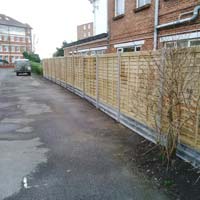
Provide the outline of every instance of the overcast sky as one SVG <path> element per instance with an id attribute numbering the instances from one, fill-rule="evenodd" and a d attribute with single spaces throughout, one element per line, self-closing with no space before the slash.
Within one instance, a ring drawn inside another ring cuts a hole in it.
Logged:
<path id="1" fill-rule="evenodd" d="M 66 40 L 67 42 L 76 41 L 76 26 L 80 24 L 87 23 L 94 20 L 93 19 L 92 7 L 89 0 L 34 0 L 5 0 L 1 2 L 0 9 L 1 14 L 4 14 L 17 20 L 23 23 L 28 23 L 33 29 L 33 34 L 35 34 L 38 39 L 38 43 L 36 46 L 36 52 L 39 53 L 42 58 L 51 56 L 57 47 L 61 46 L 62 41 Z"/>

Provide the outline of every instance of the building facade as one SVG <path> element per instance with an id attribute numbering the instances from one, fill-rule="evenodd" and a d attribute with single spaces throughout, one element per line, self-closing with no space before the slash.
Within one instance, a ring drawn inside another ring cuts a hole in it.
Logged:
<path id="1" fill-rule="evenodd" d="M 22 52 L 23 53 L 24 51 L 31 52 L 32 50 L 32 36 L 31 32 L 32 28 L 27 24 L 24 24 L 12 18 L 2 14 L 0 14 L 0 59 L 5 60 L 6 60 L 10 63 L 13 63 L 15 59 L 23 58 Z"/>
<path id="2" fill-rule="evenodd" d="M 94 8 L 94 29 L 105 27 L 103 28 L 108 30 L 107 42 L 106 50 L 104 52 L 108 53 L 121 52 L 132 52 L 146 50 L 154 50 L 165 47 L 167 48 L 176 47 L 183 47 L 200 46 L 200 0 L 106 0 L 89 0 L 92 4 Z M 100 22 L 100 17 L 102 21 L 107 22 L 107 26 L 103 26 Z M 106 20 L 103 14 L 98 14 L 105 12 L 105 7 L 107 8 Z M 84 45 L 84 49 L 89 49 L 91 44 L 87 47 L 87 41 Z M 99 47 L 99 43 L 95 43 L 95 39 L 93 42 L 93 46 Z M 104 5 L 103 8 L 99 5 Z M 105 6 L 106 1 L 107 6 Z"/>
<path id="3" fill-rule="evenodd" d="M 103 54 L 107 52 L 108 46 L 108 35 L 107 33 L 103 33 L 98 35 L 90 37 L 67 44 L 66 45 L 64 49 L 64 54 L 65 56 L 74 55 L 88 55 Z"/>
<path id="4" fill-rule="evenodd" d="M 89 22 L 91 23 L 88 23 L 80 25 L 77 26 L 77 40 L 79 40 L 89 37 L 93 36 L 93 22 Z"/>
<path id="5" fill-rule="evenodd" d="M 108 3 L 108 18 L 109 40 L 109 52 L 126 52 L 157 49 L 163 47 L 186 47 L 200 45 L 200 19 L 199 15 L 200 5 L 200 0 L 167 0 L 110 0 Z"/>

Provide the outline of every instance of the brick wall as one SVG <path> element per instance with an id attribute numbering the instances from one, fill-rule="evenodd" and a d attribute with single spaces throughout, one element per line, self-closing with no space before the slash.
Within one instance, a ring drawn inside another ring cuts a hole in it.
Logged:
<path id="1" fill-rule="evenodd" d="M 136 0 L 126 0 L 125 7 L 125 15 L 117 17 L 114 16 L 115 10 L 115 0 L 109 0 L 108 3 L 108 24 L 110 36 L 110 47 L 109 52 L 116 52 L 114 45 L 119 43 L 130 42 L 140 40 L 145 40 L 143 47 L 142 45 L 142 50 L 149 50 L 153 49 L 153 44 L 154 22 L 154 12 L 155 6 L 154 4 L 155 0 L 151 0 L 151 5 L 147 6 L 140 9 L 136 9 Z M 160 0 L 159 13 L 159 24 L 170 22 L 178 19 L 180 13 L 191 11 L 193 10 L 195 6 L 200 4 L 200 0 Z M 194 31 L 200 29 L 200 16 L 199 19 L 191 23 L 181 25 L 176 27 L 164 28 L 158 32 L 158 37 L 165 35 L 169 35 L 182 33 L 186 31 Z M 160 48 L 163 45 L 159 44 L 159 45 Z"/>
<path id="2" fill-rule="evenodd" d="M 193 11 L 194 7 L 198 5 L 200 5 L 200 0 L 170 0 L 166 1 L 162 0 L 160 4 L 159 11 L 159 24 L 162 24 L 178 20 L 180 14 L 183 13 L 190 11 Z M 159 37 L 166 35 L 181 34 L 181 33 L 197 31 L 198 30 L 200 30 L 200 17 L 198 17 L 198 19 L 193 22 L 182 24 L 178 26 L 174 27 L 166 28 L 159 30 Z M 185 16 L 183 18 L 192 16 L 192 14 L 190 14 Z M 159 46 L 162 46 L 160 43 Z"/>
<path id="3" fill-rule="evenodd" d="M 115 9 L 115 2 L 114 0 L 110 0 L 109 2 L 108 0 L 108 19 L 109 17 L 108 23 L 110 35 L 110 43 L 111 47 L 110 51 L 113 52 L 114 50 L 113 45 L 116 44 L 126 42 L 141 40 L 145 39 L 145 43 L 142 49 L 152 49 L 153 47 L 152 42 L 154 26 L 154 2 L 148 7 L 141 9 L 140 11 L 136 9 L 136 1 L 134 0 L 126 0 L 125 7 L 125 15 L 120 18 L 119 19 L 114 17 Z"/>

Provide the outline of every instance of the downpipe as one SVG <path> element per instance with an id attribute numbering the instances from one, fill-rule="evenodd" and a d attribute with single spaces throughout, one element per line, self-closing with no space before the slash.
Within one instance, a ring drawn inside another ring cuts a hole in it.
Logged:
<path id="1" fill-rule="evenodd" d="M 180 15 L 178 20 L 171 22 L 159 25 L 158 26 L 159 12 L 159 0 L 155 0 L 155 11 L 154 28 L 154 44 L 153 49 L 155 50 L 157 49 L 158 41 L 158 31 L 159 29 L 178 25 L 188 22 L 191 22 L 197 19 L 199 14 L 200 9 L 200 5 L 196 6 L 193 11 L 189 12 L 186 13 L 192 13 L 194 14 L 191 17 L 183 19 L 180 19 L 180 16 L 183 16 L 185 13 L 184 13 Z"/>
<path id="2" fill-rule="evenodd" d="M 192 21 L 196 20 L 199 14 L 200 9 L 200 5 L 199 5 L 195 7 L 193 11 L 193 15 L 191 17 L 183 19 L 181 19 L 171 22 L 165 24 L 159 25 L 156 26 L 156 29 L 160 29 L 162 28 L 174 26 L 188 22 L 192 22 Z"/>

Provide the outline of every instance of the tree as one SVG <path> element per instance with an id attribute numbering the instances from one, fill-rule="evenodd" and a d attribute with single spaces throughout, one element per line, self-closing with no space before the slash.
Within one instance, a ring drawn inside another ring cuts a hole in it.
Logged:
<path id="1" fill-rule="evenodd" d="M 64 47 L 66 46 L 67 42 L 65 41 L 63 41 L 62 45 L 59 49 L 57 46 L 56 51 L 53 55 L 53 57 L 57 57 L 64 56 Z"/>
<path id="2" fill-rule="evenodd" d="M 37 54 L 33 53 L 23 52 L 23 54 L 24 58 L 29 59 L 31 61 L 39 63 L 41 62 L 40 56 Z"/>
<path id="3" fill-rule="evenodd" d="M 196 48 L 174 48 L 172 49 L 163 49 L 161 58 L 159 63 L 155 58 L 154 61 L 154 66 L 156 66 L 158 78 L 160 81 L 160 87 L 155 87 L 160 98 L 160 102 L 158 112 L 155 116 L 157 130 L 161 135 L 165 134 L 166 142 L 163 151 L 163 155 L 167 160 L 168 166 L 175 156 L 178 144 L 180 141 L 180 137 L 182 133 L 187 127 L 188 123 L 195 122 L 198 126 L 199 120 L 200 92 L 200 67 L 197 63 L 196 52 Z M 155 67 L 150 70 L 155 72 Z M 149 65 L 150 69 L 151 67 L 150 63 Z M 196 133 L 196 127 L 195 130 L 195 135 Z"/>

